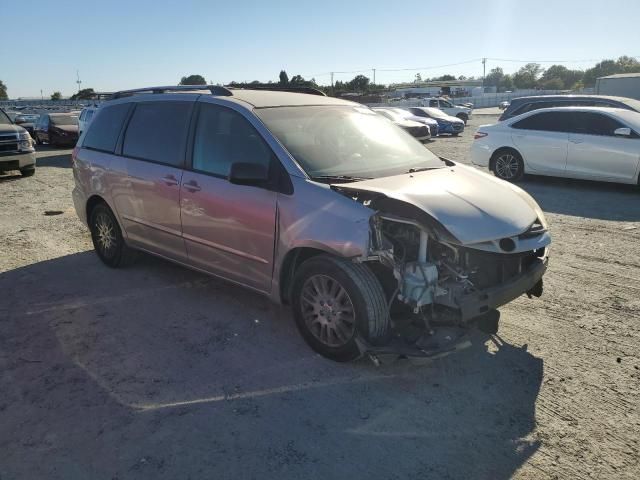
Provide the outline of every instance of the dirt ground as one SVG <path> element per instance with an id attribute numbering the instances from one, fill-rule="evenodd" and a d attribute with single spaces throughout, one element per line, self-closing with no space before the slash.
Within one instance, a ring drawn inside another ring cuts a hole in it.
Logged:
<path id="1" fill-rule="evenodd" d="M 637 188 L 529 177 L 522 185 L 545 210 L 553 237 L 552 254 L 541 299 L 520 298 L 502 309 L 499 338 L 476 334 L 471 348 L 437 361 L 390 361 L 377 368 L 368 360 L 336 365 L 312 353 L 296 332 L 289 311 L 272 306 L 264 297 L 147 256 L 126 270 L 110 270 L 93 253 L 87 231 L 76 218 L 70 195 L 73 182 L 69 151 L 41 148 L 35 177 L 0 175 L 0 479 L 269 479 L 546 479 L 639 479 L 640 383 L 640 192 Z M 437 153 L 466 163 L 474 128 L 497 117 L 476 115 L 461 138 L 439 138 L 428 146 Z"/>

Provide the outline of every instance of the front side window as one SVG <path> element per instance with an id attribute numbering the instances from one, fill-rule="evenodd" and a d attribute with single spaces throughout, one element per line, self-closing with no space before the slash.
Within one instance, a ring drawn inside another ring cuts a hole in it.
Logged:
<path id="1" fill-rule="evenodd" d="M 433 107 L 437 108 L 438 106 L 438 100 L 430 100 L 429 102 L 429 106 L 432 107 Z"/>
<path id="2" fill-rule="evenodd" d="M 123 123 L 130 108 L 131 103 L 124 103 L 115 105 L 102 107 L 99 114 L 89 127 L 83 143 L 83 147 L 106 152 L 112 153 L 115 149 L 118 137 L 122 128 Z"/>
<path id="3" fill-rule="evenodd" d="M 441 99 L 440 104 L 441 102 L 441 106 L 448 108 L 453 108 L 453 105 L 447 101 L 442 101 Z"/>
<path id="4" fill-rule="evenodd" d="M 142 102 L 137 104 L 126 131 L 123 146 L 123 155 L 135 158 L 181 167 L 184 162 L 184 152 L 191 108 L 191 104 L 187 102 L 175 101 L 166 101 L 162 102 Z M 98 121 L 99 115 L 92 124 L 93 126 Z"/>
<path id="5" fill-rule="evenodd" d="M 374 178 L 403 173 L 412 168 L 440 168 L 444 166 L 443 162 L 405 131 L 366 107 L 340 106 L 299 106 L 256 109 L 255 112 L 301 166 L 311 177 L 332 176 L 339 175 L 365 178 Z"/>
<path id="6" fill-rule="evenodd" d="M 526 118 L 514 123 L 512 127 L 516 129 L 540 131 L 559 132 L 567 132 L 571 131 L 572 125 L 572 112 L 544 112 L 531 115 Z"/>
<path id="7" fill-rule="evenodd" d="M 237 162 L 261 164 L 268 168 L 272 158 L 272 152 L 252 125 L 239 113 L 229 108 L 208 104 L 201 104 L 198 115 L 193 148 L 192 169 L 211 174 L 227 177 L 232 164 Z"/>
<path id="8" fill-rule="evenodd" d="M 598 113 L 586 112 L 576 112 L 574 119 L 574 132 L 582 134 L 608 136 L 614 136 L 614 132 L 616 129 L 625 127 L 625 125 L 606 115 Z"/>

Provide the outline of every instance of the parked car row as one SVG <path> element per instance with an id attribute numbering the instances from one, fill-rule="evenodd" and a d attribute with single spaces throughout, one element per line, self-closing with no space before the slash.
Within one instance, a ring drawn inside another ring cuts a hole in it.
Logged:
<path id="1" fill-rule="evenodd" d="M 388 118 L 401 127 L 406 129 L 411 133 L 409 129 L 409 125 L 417 123 L 428 126 L 430 137 L 433 138 L 441 134 L 449 134 L 453 136 L 457 136 L 464 131 L 465 123 L 459 118 L 448 115 L 439 109 L 430 107 L 411 107 L 406 109 L 397 107 L 374 107 L 373 110 L 382 115 Z"/>

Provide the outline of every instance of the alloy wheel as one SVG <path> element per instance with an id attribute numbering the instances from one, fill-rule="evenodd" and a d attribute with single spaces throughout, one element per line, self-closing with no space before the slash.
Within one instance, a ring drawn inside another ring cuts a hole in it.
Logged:
<path id="1" fill-rule="evenodd" d="M 303 285 L 300 298 L 302 314 L 305 324 L 314 337 L 324 344 L 330 347 L 341 347 L 351 340 L 355 332 L 356 325 L 354 308 L 352 302 L 343 286 L 333 278 L 325 275 L 315 275 L 308 278 Z"/>
<path id="2" fill-rule="evenodd" d="M 95 229 L 96 242 L 102 254 L 109 258 L 112 254 L 116 245 L 116 238 L 115 227 L 111 218 L 104 213 L 100 213 L 96 218 Z"/>
<path id="3" fill-rule="evenodd" d="M 518 160 L 515 156 L 509 153 L 505 153 L 498 157 L 495 164 L 495 169 L 498 176 L 503 179 L 508 180 L 513 178 L 517 175 L 519 168 Z"/>

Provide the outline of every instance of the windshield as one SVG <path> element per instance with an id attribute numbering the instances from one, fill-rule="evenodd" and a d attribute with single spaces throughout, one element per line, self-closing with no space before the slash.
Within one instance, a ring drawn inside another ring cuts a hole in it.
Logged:
<path id="1" fill-rule="evenodd" d="M 78 125 L 78 115 L 57 115 L 55 116 L 50 116 L 51 123 L 54 125 Z"/>
<path id="2" fill-rule="evenodd" d="M 369 178 L 376 178 L 405 172 L 412 168 L 436 168 L 445 166 L 442 161 L 406 132 L 366 107 L 338 106 L 305 106 L 256 109 L 256 113 L 302 167 L 311 177 L 340 175 Z"/>
<path id="3" fill-rule="evenodd" d="M 8 125 L 12 124 L 11 120 L 10 119 L 5 113 L 3 110 L 0 110 L 0 125 Z"/>

